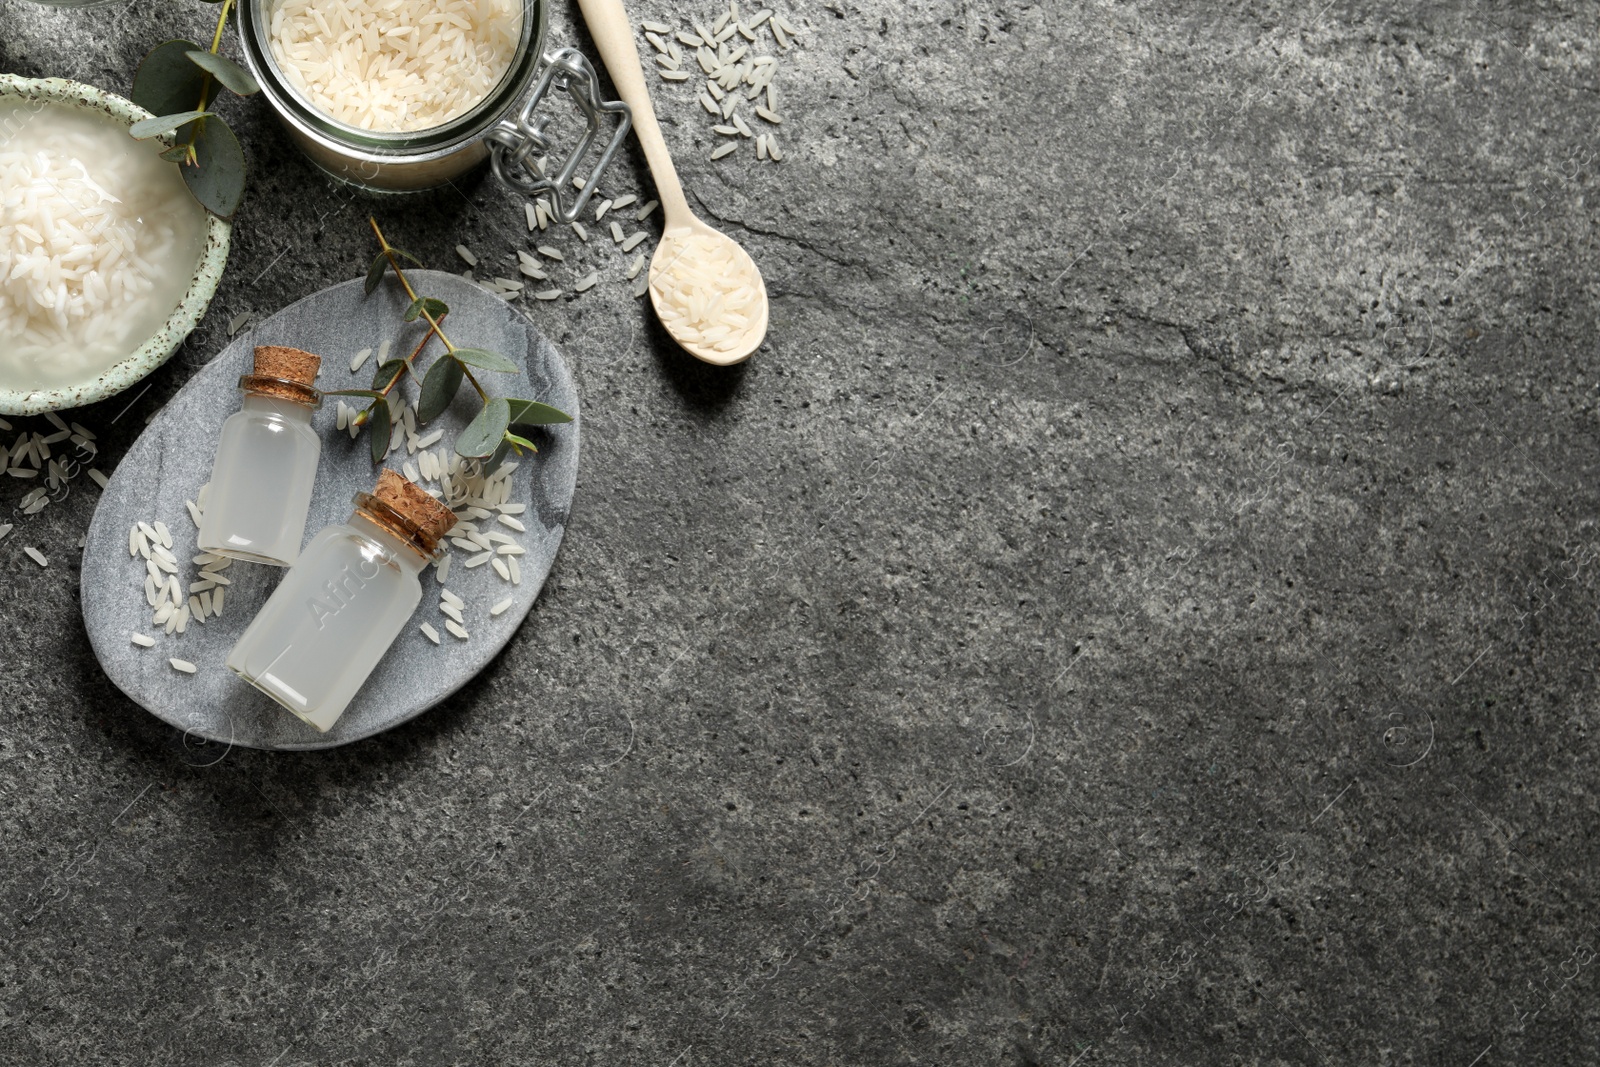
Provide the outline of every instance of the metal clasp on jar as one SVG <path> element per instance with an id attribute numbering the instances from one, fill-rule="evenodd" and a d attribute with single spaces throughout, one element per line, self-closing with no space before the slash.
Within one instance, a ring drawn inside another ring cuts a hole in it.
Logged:
<path id="1" fill-rule="evenodd" d="M 515 117 L 504 117 L 484 136 L 490 147 L 490 161 L 495 178 L 531 198 L 544 195 L 550 199 L 559 218 L 570 223 L 577 219 L 631 128 L 631 108 L 621 101 L 603 101 L 595 68 L 576 49 L 566 48 L 544 55 L 544 69 L 536 86 L 521 104 Z M 567 92 L 583 116 L 587 127 L 579 142 L 551 174 L 553 147 L 545 131 L 549 116 L 535 116 L 540 105 L 552 87 Z M 574 189 L 572 182 L 601 132 L 602 117 L 607 113 L 619 116 L 618 125 L 593 168 L 582 179 L 582 187 Z"/>

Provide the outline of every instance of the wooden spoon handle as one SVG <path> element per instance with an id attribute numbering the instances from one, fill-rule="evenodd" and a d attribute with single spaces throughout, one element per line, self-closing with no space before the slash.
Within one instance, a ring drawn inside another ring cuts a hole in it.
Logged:
<path id="1" fill-rule="evenodd" d="M 627 14 L 621 0 L 579 0 L 579 5 L 602 59 L 619 94 L 632 110 L 633 127 L 644 149 L 662 204 L 667 225 L 688 225 L 693 218 L 654 112 Z"/>

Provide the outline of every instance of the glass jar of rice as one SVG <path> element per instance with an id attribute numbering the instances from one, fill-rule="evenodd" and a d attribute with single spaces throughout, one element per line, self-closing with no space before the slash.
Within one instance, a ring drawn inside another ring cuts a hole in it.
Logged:
<path id="1" fill-rule="evenodd" d="M 546 28 L 545 0 L 245 0 L 240 7 L 240 37 L 246 61 L 291 137 L 315 164 L 335 177 L 373 191 L 404 192 L 437 187 L 489 159 L 497 177 L 528 196 L 547 196 L 567 222 L 575 218 L 629 131 L 630 114 L 625 103 L 602 100 L 594 67 L 574 49 L 543 53 Z M 552 88 L 569 94 L 586 126 L 571 151 L 558 152 L 537 109 Z M 607 115 L 615 116 L 615 130 L 602 134 Z"/>

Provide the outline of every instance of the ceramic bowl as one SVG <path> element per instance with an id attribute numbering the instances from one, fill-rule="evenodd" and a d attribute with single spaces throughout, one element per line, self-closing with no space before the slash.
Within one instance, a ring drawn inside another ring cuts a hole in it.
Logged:
<path id="1" fill-rule="evenodd" d="M 90 404 L 123 391 L 165 363 L 202 318 L 220 283 L 229 247 L 231 223 L 209 215 L 205 247 L 180 303 L 160 328 L 128 356 L 92 378 L 67 386 L 44 390 L 17 390 L 0 387 L 0 414 L 31 415 Z M 123 97 L 78 82 L 61 79 L 30 79 L 0 73 L 0 100 L 14 99 L 65 106 L 97 112 L 127 126 L 151 115 Z"/>

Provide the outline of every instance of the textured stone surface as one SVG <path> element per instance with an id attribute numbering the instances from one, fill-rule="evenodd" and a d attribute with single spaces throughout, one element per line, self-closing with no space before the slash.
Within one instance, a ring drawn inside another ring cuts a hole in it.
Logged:
<path id="1" fill-rule="evenodd" d="M 707 162 L 711 137 L 687 87 L 657 94 L 693 203 L 749 243 L 775 298 L 767 347 L 733 373 L 693 365 L 668 347 L 602 244 L 574 256 L 607 268 L 596 292 L 531 309 L 574 366 L 586 418 L 578 495 L 566 543 L 531 618 L 497 661 L 450 702 L 398 730 L 325 754 L 198 751 L 122 697 L 97 669 L 78 620 L 70 549 L 95 504 L 89 488 L 28 519 L 5 541 L 0 668 L 0 1061 L 27 1063 L 392 1063 L 1491 1064 L 1587 1062 L 1600 1039 L 1595 959 L 1596 449 L 1593 6 L 917 3 L 807 3 L 791 10 L 816 28 L 781 73 L 786 163 Z M 272 311 L 366 264 L 365 203 L 329 187 L 250 102 L 230 105 L 254 169 L 223 290 L 201 330 L 120 419 L 116 401 L 85 412 L 115 459 L 147 416 L 223 345 L 231 314 Z M 145 1 L 92 14 L 40 12 L 9 0 L 0 48 L 4 68 L 125 87 L 138 54 L 174 33 L 204 34 L 215 9 Z M 478 179 L 377 213 L 394 239 L 444 267 L 459 239 L 483 254 L 526 241 L 516 201 Z M 565 5 L 552 15 L 556 39 L 585 43 Z M 21 556 L 22 543 L 60 546 L 44 572 Z M 674 19 L 670 4 L 646 2 L 633 17 Z"/>
<path id="2" fill-rule="evenodd" d="M 392 277 L 368 297 L 360 279 L 323 289 L 239 333 L 158 415 L 128 453 L 97 507 L 82 560 L 82 604 L 85 629 L 106 674 L 136 702 L 194 739 L 272 749 L 317 749 L 349 743 L 413 718 L 456 691 L 496 656 L 529 612 L 561 542 L 572 504 L 579 459 L 580 404 L 561 356 L 528 319 L 496 297 L 453 275 L 421 270 L 407 273 L 414 287 L 447 303 L 452 342 L 504 353 L 524 367 L 518 375 L 484 373 L 479 377 L 498 394 L 548 402 L 575 416 L 573 422 L 534 432 L 541 450 L 511 471 L 512 501 L 524 504 L 520 585 L 513 586 L 487 565 L 466 569 L 466 554 L 455 547 L 447 587 L 466 601 L 466 643 L 448 635 L 437 648 L 417 628 L 424 621 L 446 634 L 435 572 L 424 569 L 421 601 L 394 644 L 332 729 L 320 734 L 225 668 L 229 653 L 283 576 L 280 568 L 232 564 L 223 614 L 168 637 L 151 626 L 152 611 L 140 589 L 147 564 L 127 551 L 130 527 L 163 519 L 173 535 L 182 588 L 197 579 L 197 531 L 185 507 L 208 481 L 223 421 L 239 409 L 239 377 L 255 367 L 255 346 L 297 344 L 324 355 L 319 385 L 327 390 L 369 387 L 378 364 L 377 351 L 352 375 L 348 356 L 389 342 L 391 359 L 413 352 L 428 326 L 401 318 L 411 301 Z M 352 439 L 337 428 L 336 400 L 331 397 L 312 417 L 323 444 L 303 543 L 331 524 L 347 522 L 355 493 L 372 492 L 376 480 L 368 435 Z M 451 408 L 420 432 L 442 429 L 452 441 L 482 406 L 465 383 Z M 392 469 L 417 459 L 402 446 L 386 460 Z M 191 676 L 171 668 L 169 656 L 193 662 L 200 670 Z M 135 631 L 156 636 L 154 647 L 136 647 L 128 636 Z M 509 597 L 513 604 L 497 618 L 489 615 L 491 606 Z M 437 347 L 417 361 L 423 373 L 437 356 Z M 418 393 L 410 382 L 402 387 L 413 403 Z"/>

